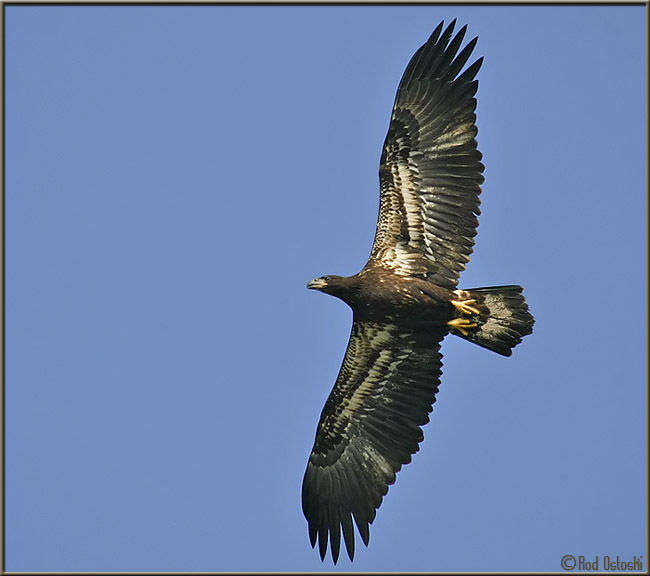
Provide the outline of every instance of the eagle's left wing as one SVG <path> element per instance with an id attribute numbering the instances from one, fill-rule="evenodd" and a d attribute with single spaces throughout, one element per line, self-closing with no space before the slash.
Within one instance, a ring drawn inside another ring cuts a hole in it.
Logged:
<path id="1" fill-rule="evenodd" d="M 475 77 L 482 63 L 482 57 L 460 74 L 475 45 L 476 37 L 458 54 L 465 32 L 465 27 L 450 41 L 454 26 L 454 21 L 441 35 L 442 23 L 436 28 L 428 42 L 419 49 L 409 63 L 400 83 L 382 155 L 380 169 L 380 211 L 370 261 L 403 275 L 419 275 L 439 285 L 453 289 L 471 253 L 478 224 L 480 186 L 483 181 L 481 155 L 477 148 L 475 116 L 477 82 Z"/>
<path id="2" fill-rule="evenodd" d="M 342 530 L 349 557 L 353 559 L 354 549 L 353 517 L 365 545 L 369 540 L 369 525 L 401 466 L 409 462 L 424 437 L 420 427 L 427 423 L 438 388 L 441 366 L 440 342 L 446 332 L 409 330 L 392 324 L 355 321 L 339 376 L 322 412 L 313 448 L 303 482 L 302 501 L 312 546 L 318 541 L 321 558 L 325 556 L 329 539 L 334 563 L 338 558 Z"/>

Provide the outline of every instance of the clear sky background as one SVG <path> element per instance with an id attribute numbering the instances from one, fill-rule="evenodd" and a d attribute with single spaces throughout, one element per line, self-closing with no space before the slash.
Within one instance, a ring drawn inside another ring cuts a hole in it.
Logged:
<path id="1" fill-rule="evenodd" d="M 301 482 L 320 413 L 340 367 L 351 324 L 351 312 L 342 301 L 305 289 L 308 279 L 325 274 L 355 274 L 369 256 L 378 210 L 378 163 L 398 82 L 410 58 L 442 19 L 468 25 L 468 39 L 480 36 L 474 57 L 485 56 L 478 92 L 478 139 L 486 167 L 477 246 L 460 287 L 521 283 L 537 321 L 534 332 L 507 359 L 451 336 L 445 340 L 443 381 L 421 449 L 391 487 L 371 529 L 370 548 L 360 545 L 353 565 L 343 554 L 336 569 L 368 571 L 559 571 L 562 555 L 643 557 L 646 564 L 646 350 L 645 11 L 644 7 L 515 7 L 473 6 L 379 7 L 64 7 L 6 6 L 6 569 L 17 571 L 313 571 L 333 569 L 311 549 L 300 503 Z"/>

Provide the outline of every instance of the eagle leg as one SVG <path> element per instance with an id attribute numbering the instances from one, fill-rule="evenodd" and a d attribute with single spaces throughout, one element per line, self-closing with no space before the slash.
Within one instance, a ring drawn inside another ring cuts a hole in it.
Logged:
<path id="1" fill-rule="evenodd" d="M 453 306 L 462 314 L 469 315 L 475 315 L 479 316 L 480 314 L 479 310 L 469 305 L 477 302 L 474 298 L 469 300 L 460 301 L 452 300 L 450 301 Z"/>
<path id="2" fill-rule="evenodd" d="M 456 318 L 447 322 L 448 325 L 457 330 L 466 337 L 469 334 L 468 329 L 477 328 L 478 324 L 466 318 Z"/>

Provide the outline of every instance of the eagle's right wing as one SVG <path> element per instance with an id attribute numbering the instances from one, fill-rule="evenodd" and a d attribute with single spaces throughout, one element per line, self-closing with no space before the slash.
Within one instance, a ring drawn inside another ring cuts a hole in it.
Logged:
<path id="1" fill-rule="evenodd" d="M 365 545 L 369 540 L 369 525 L 401 466 L 409 462 L 424 437 L 420 427 L 427 423 L 438 388 L 441 366 L 440 342 L 446 333 L 418 332 L 394 325 L 355 321 L 341 370 L 334 387 L 323 409 L 303 483 L 302 497 L 303 511 L 308 522 L 311 543 L 314 547 L 318 538 L 321 559 L 325 556 L 329 538 L 334 562 L 338 559 L 342 529 L 348 555 L 353 559 L 354 549 L 353 516 Z"/>

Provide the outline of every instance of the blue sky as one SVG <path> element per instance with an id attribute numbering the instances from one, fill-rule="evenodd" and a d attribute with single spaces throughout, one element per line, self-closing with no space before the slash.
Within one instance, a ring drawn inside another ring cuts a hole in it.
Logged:
<path id="1" fill-rule="evenodd" d="M 351 310 L 334 298 L 306 290 L 307 280 L 328 273 L 347 275 L 360 271 L 369 255 L 378 209 L 378 162 L 398 81 L 410 57 L 442 19 L 468 25 L 468 38 L 479 36 L 478 142 L 486 164 L 479 232 L 472 261 L 461 278 L 460 287 L 521 283 L 538 323 L 509 359 L 450 336 L 445 341 L 442 386 L 420 451 L 399 474 L 371 528 L 370 548 L 359 546 L 353 565 L 343 555 L 336 569 L 367 571 L 559 571 L 564 554 L 646 559 L 646 350 L 645 11 L 644 7 L 484 6 L 368 7 L 76 7 L 8 6 L 6 10 L 6 569 L 16 571 L 313 571 L 333 569 L 311 549 L 300 505 L 300 486 L 319 415 L 339 369 L 351 326 Z"/>

